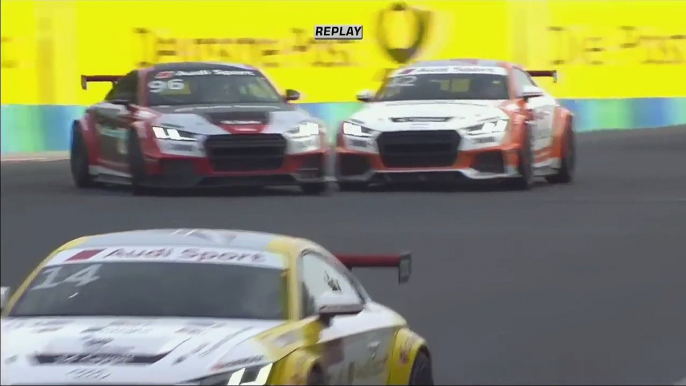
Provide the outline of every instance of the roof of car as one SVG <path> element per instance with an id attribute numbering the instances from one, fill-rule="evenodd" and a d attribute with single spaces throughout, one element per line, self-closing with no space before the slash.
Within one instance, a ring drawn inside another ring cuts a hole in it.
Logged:
<path id="1" fill-rule="evenodd" d="M 171 62 L 167 63 L 161 63 L 153 65 L 149 70 L 156 71 L 174 70 L 187 71 L 191 71 L 222 68 L 222 69 L 253 70 L 258 70 L 254 67 L 249 65 L 239 63 L 217 62 Z"/>
<path id="2" fill-rule="evenodd" d="M 423 67 L 446 66 L 451 66 L 460 65 L 469 66 L 492 67 L 505 67 L 506 62 L 498 60 L 484 59 L 456 58 L 455 59 L 439 60 L 422 61 L 414 63 L 407 67 Z"/>
<path id="3" fill-rule="evenodd" d="M 157 229 L 137 230 L 103 234 L 88 236 L 83 242 L 78 244 L 75 248 L 106 247 L 135 246 L 154 245 L 200 247 L 227 248 L 248 249 L 256 251 L 265 251 L 269 244 L 276 239 L 287 237 L 281 235 L 259 232 L 236 230 L 208 229 L 181 229 Z"/>

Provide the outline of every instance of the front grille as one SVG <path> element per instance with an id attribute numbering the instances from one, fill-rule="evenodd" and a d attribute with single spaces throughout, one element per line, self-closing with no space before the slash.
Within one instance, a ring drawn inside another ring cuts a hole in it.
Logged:
<path id="1" fill-rule="evenodd" d="M 369 160 L 367 156 L 352 154 L 343 154 L 338 156 L 338 169 L 341 176 L 351 176 L 362 175 L 366 173 L 370 170 L 370 164 Z"/>
<path id="2" fill-rule="evenodd" d="M 377 142 L 382 161 L 387 167 L 443 167 L 450 166 L 455 163 L 461 138 L 457 132 L 452 130 L 442 131 L 411 131 L 387 132 L 379 135 Z"/>
<path id="3" fill-rule="evenodd" d="M 282 166 L 287 145 L 286 140 L 281 134 L 238 134 L 236 135 L 222 135 L 209 137 L 205 143 L 207 155 L 213 170 L 223 172 L 262 171 L 277 170 Z"/>

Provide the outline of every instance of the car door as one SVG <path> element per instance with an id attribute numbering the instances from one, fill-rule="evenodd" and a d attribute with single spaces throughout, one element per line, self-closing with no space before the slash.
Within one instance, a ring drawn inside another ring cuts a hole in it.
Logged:
<path id="1" fill-rule="evenodd" d="M 556 103 L 555 99 L 546 93 L 541 97 L 531 98 L 527 103 L 529 108 L 533 110 L 534 116 L 532 139 L 533 141 L 533 149 L 536 153 L 538 160 L 549 158 L 545 154 L 549 150 L 552 143 L 553 125 L 553 120 Z M 515 72 L 515 77 L 520 91 L 525 86 L 529 86 L 538 87 L 528 73 L 516 67 Z"/>
<path id="2" fill-rule="evenodd" d="M 99 153 L 99 162 L 104 166 L 120 171 L 128 171 L 126 138 L 132 122 L 132 114 L 124 105 L 111 102 L 118 101 L 126 101 L 133 105 L 137 104 L 138 71 L 132 71 L 117 82 L 103 102 L 94 106 L 91 111 L 93 117 Z"/>
<path id="3" fill-rule="evenodd" d="M 302 306 L 304 317 L 316 315 L 315 299 L 328 291 L 349 293 L 359 298 L 365 305 L 364 311 L 356 315 L 334 317 L 330 326 L 323 329 L 319 342 L 330 384 L 365 385 L 377 385 L 386 384 L 389 368 L 393 339 L 395 331 L 389 320 L 384 319 L 382 310 L 369 302 L 360 285 L 350 276 L 345 268 L 337 264 L 333 259 L 313 251 L 307 251 L 300 258 L 300 276 L 303 293 Z"/>

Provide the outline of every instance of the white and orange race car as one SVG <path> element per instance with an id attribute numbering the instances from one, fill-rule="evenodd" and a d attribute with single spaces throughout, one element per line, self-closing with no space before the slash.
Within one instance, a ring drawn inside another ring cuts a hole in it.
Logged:
<path id="1" fill-rule="evenodd" d="M 368 104 L 341 124 L 336 146 L 336 176 L 340 190 L 359 190 L 376 183 L 411 182 L 429 182 L 446 183 L 464 180 L 501 180 L 516 189 L 529 189 L 535 177 L 543 177 L 551 183 L 567 183 L 572 181 L 575 164 L 575 142 L 572 113 L 560 105 L 556 99 L 537 85 L 533 78 L 541 76 L 557 78 L 557 71 L 526 71 L 515 64 L 489 60 L 457 59 L 451 60 L 420 62 L 396 71 L 386 78 L 378 92 L 362 91 L 356 98 Z"/>

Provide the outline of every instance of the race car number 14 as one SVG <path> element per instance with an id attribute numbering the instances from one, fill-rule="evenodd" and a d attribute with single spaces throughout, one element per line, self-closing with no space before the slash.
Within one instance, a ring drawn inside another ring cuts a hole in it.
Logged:
<path id="1" fill-rule="evenodd" d="M 92 265 L 77 272 L 65 278 L 61 279 L 59 278 L 62 267 L 49 268 L 42 272 L 45 278 L 42 282 L 32 287 L 31 290 L 36 290 L 53 288 L 65 284 L 72 284 L 75 286 L 80 287 L 96 281 L 100 278 L 97 273 L 101 265 L 97 264 L 98 265 Z"/>

